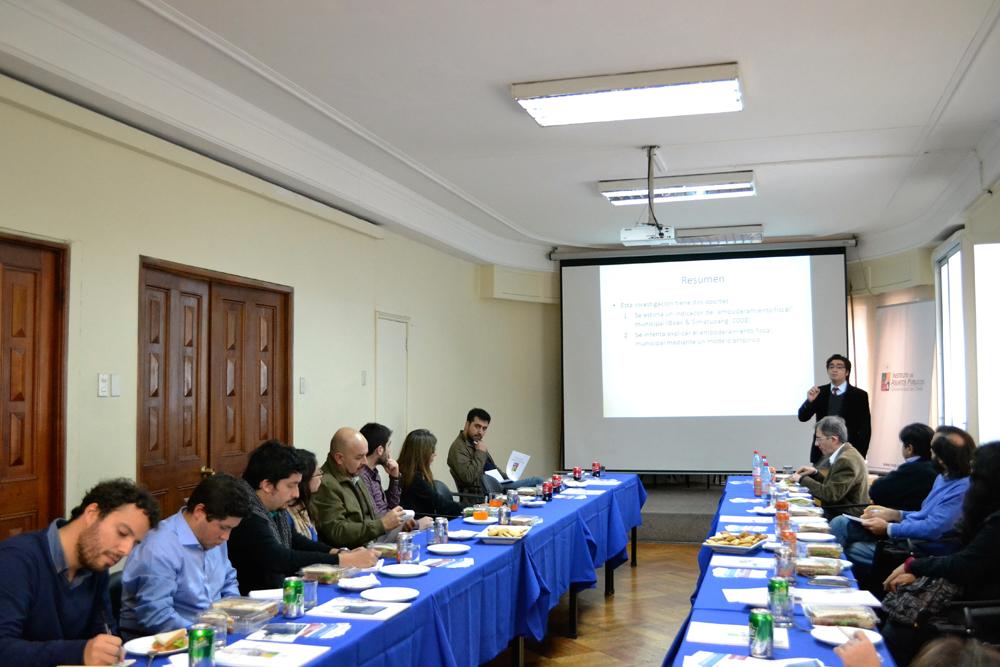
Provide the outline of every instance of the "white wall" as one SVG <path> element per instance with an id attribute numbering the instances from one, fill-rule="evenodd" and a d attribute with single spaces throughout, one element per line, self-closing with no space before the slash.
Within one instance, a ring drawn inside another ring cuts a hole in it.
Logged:
<path id="1" fill-rule="evenodd" d="M 489 410 L 495 419 L 487 439 L 499 460 L 514 446 L 533 455 L 530 473 L 549 471 L 557 464 L 561 409 L 558 307 L 478 298 L 475 265 L 407 239 L 376 231 L 376 238 L 365 233 L 367 225 L 0 76 L 0 228 L 11 233 L 65 242 L 70 248 L 67 404 L 67 505 L 73 506 L 86 488 L 105 476 L 135 476 L 138 273 L 141 254 L 294 287 L 293 377 L 306 377 L 308 394 L 294 396 L 294 444 L 324 455 L 330 436 L 339 425 L 360 425 L 374 416 L 373 383 L 361 384 L 362 370 L 373 379 L 375 310 L 410 316 L 409 428 L 428 427 L 441 439 L 435 473 L 451 483 L 444 461 L 448 445 L 474 403 Z M 102 371 L 122 374 L 122 397 L 113 399 L 96 397 L 96 375 Z"/>

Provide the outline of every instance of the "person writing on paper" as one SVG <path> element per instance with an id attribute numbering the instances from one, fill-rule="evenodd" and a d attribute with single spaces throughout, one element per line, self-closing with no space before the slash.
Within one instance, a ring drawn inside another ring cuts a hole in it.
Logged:
<path id="1" fill-rule="evenodd" d="M 825 457 L 816 465 L 825 469 L 825 475 L 818 474 L 816 468 L 811 466 L 800 467 L 790 478 L 792 483 L 802 485 L 825 506 L 836 506 L 824 511 L 829 519 L 842 514 L 860 515 L 864 505 L 868 503 L 868 481 L 866 464 L 859 452 L 847 441 L 847 429 L 844 418 L 829 416 L 818 421 L 815 431 L 815 443 Z"/>
<path id="2" fill-rule="evenodd" d="M 302 567 L 318 563 L 368 568 L 377 561 L 377 553 L 370 549 L 358 549 L 347 551 L 308 539 L 292 530 L 285 511 L 289 504 L 297 498 L 302 475 L 302 459 L 294 449 L 276 440 L 268 440 L 250 454 L 243 476 L 243 482 L 250 499 L 250 512 L 231 533 L 228 545 L 230 559 L 236 570 L 241 595 L 253 590 L 280 588 L 285 577 L 297 574 Z"/>
<path id="3" fill-rule="evenodd" d="M 915 547 L 923 554 L 944 554 L 954 549 L 956 539 L 947 540 L 961 514 L 963 501 L 970 482 L 971 465 L 975 451 L 975 443 L 968 433 L 955 427 L 940 426 L 931 444 L 932 459 L 941 472 L 937 477 L 930 493 L 918 511 L 905 511 L 872 504 L 863 511 L 860 524 L 841 515 L 830 522 L 831 532 L 844 548 L 845 555 L 856 565 L 856 576 L 873 565 L 877 539 L 921 540 Z"/>
<path id="4" fill-rule="evenodd" d="M 483 476 L 487 474 L 497 475 L 499 484 L 504 488 L 513 488 L 519 486 L 536 486 L 542 482 L 541 477 L 522 478 L 517 481 L 509 480 L 506 474 L 497 468 L 484 440 L 491 421 L 489 413 L 480 408 L 473 408 L 468 412 L 465 425 L 450 447 L 447 460 L 449 468 L 459 493 L 474 496 L 483 496 L 485 492 Z"/>
<path id="5" fill-rule="evenodd" d="M 0 660 L 5 667 L 54 667 L 58 665 L 115 665 L 123 658 L 122 640 L 113 634 L 115 630 L 108 590 L 108 570 L 131 551 L 159 521 L 159 505 L 149 493 L 125 478 L 101 482 L 86 492 L 80 505 L 73 509 L 69 520 L 56 519 L 45 529 L 13 536 L 0 544 Z"/>
<path id="6" fill-rule="evenodd" d="M 250 512 L 250 499 L 244 485 L 235 477 L 221 473 L 202 480 L 192 492 L 183 509 L 161 522 L 134 551 L 127 561 L 122 580 L 122 607 L 120 625 L 126 639 L 183 628 L 197 622 L 198 616 L 220 598 L 239 596 L 236 571 L 230 562 L 226 543 L 231 533 Z"/>
<path id="7" fill-rule="evenodd" d="M 377 423 L 366 423 L 359 431 L 367 440 L 368 450 L 365 465 L 360 468 L 359 475 L 366 485 L 378 515 L 384 515 L 391 508 L 400 504 L 400 471 L 398 463 L 391 456 L 390 451 L 392 430 L 385 426 Z M 383 489 L 377 467 L 380 466 L 385 470 L 389 480 L 387 489 Z"/>
<path id="8" fill-rule="evenodd" d="M 438 494 L 435 488 L 431 465 L 436 456 L 437 438 L 427 429 L 418 429 L 409 433 L 404 441 L 400 454 L 399 463 L 403 486 L 402 499 L 404 506 L 415 511 L 418 517 L 429 515 L 459 516 L 464 506 L 448 497 Z"/>
<path id="9" fill-rule="evenodd" d="M 847 383 L 851 372 L 851 361 L 842 355 L 834 354 L 826 360 L 826 368 L 831 384 L 813 387 L 808 390 L 806 399 L 798 410 L 798 418 L 800 422 L 805 422 L 815 416 L 818 422 L 826 416 L 841 416 L 846 423 L 847 433 L 853 446 L 860 454 L 863 460 L 867 453 L 871 434 L 871 421 L 868 394 L 864 391 Z M 823 455 L 814 441 L 810 451 L 810 462 L 815 465 Z"/>
<path id="10" fill-rule="evenodd" d="M 406 517 L 403 507 L 397 506 L 382 514 L 377 513 L 371 495 L 358 474 L 365 465 L 368 449 L 367 441 L 358 430 L 348 427 L 338 429 L 331 440 L 329 454 L 322 468 L 323 476 L 319 490 L 311 497 L 310 512 L 314 519 L 320 538 L 328 542 L 356 548 L 377 539 L 393 540 L 400 530 L 424 529 L 433 522 L 427 517 L 418 521 Z"/>

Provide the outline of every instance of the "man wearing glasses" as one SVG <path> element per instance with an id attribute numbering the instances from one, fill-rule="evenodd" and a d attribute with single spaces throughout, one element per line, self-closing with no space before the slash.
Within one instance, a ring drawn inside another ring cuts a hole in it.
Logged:
<path id="1" fill-rule="evenodd" d="M 799 468 L 789 479 L 794 484 L 801 484 L 820 502 L 828 519 L 844 514 L 859 516 L 869 500 L 867 470 L 864 458 L 847 440 L 847 429 L 843 418 L 828 415 L 816 423 L 814 442 L 825 459 L 817 466 L 825 468 L 825 474 L 818 474 L 816 467 L 808 466 Z"/>
<path id="2" fill-rule="evenodd" d="M 817 422 L 828 416 L 839 416 L 845 421 L 850 442 L 864 460 L 868 451 L 871 434 L 871 420 L 868 395 L 865 391 L 851 385 L 848 381 L 851 370 L 851 362 L 843 355 L 833 354 L 826 362 L 826 368 L 831 383 L 827 385 L 814 386 L 808 390 L 806 399 L 797 412 L 799 421 L 806 422 L 815 415 Z M 811 445 L 810 462 L 816 464 L 823 456 L 815 442 Z"/>

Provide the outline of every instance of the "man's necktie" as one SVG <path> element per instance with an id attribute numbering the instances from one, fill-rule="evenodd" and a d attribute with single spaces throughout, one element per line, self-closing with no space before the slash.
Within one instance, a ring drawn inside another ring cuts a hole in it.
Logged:
<path id="1" fill-rule="evenodd" d="M 832 390 L 832 394 L 835 396 L 837 396 L 838 395 L 840 390 L 839 389 L 838 387 L 834 387 Z"/>

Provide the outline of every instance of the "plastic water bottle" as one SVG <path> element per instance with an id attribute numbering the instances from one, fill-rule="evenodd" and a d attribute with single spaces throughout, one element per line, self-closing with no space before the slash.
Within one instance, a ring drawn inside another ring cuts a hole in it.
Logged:
<path id="1" fill-rule="evenodd" d="M 762 459 L 760 454 L 758 450 L 753 450 L 752 471 L 752 475 L 755 477 L 759 476 L 761 472 L 761 467 Z"/>
<path id="2" fill-rule="evenodd" d="M 766 457 L 762 457 L 761 464 L 760 473 L 762 493 L 769 503 L 771 500 L 771 474 Z"/>

